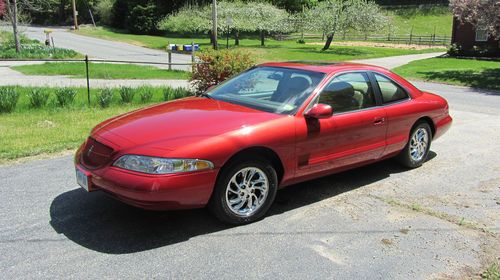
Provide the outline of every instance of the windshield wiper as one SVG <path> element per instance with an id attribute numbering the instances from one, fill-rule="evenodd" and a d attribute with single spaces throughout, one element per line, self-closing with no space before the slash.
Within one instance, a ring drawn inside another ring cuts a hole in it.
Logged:
<path id="1" fill-rule="evenodd" d="M 205 97 L 209 99 L 213 99 L 213 97 L 207 93 L 205 92 L 203 93 L 201 93 L 200 96 Z"/>

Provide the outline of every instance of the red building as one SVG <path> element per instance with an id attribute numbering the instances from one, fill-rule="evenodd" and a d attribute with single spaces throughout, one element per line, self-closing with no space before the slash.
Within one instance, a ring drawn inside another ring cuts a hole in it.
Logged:
<path id="1" fill-rule="evenodd" d="M 483 53 L 487 53 L 487 56 L 500 56 L 500 40 L 493 37 L 488 34 L 487 30 L 479 25 L 475 26 L 469 23 L 463 23 L 455 17 L 453 21 L 452 39 L 452 43 L 460 46 L 464 53 L 464 54 L 479 55 L 482 53 L 473 50 L 475 49 L 484 50 Z"/>

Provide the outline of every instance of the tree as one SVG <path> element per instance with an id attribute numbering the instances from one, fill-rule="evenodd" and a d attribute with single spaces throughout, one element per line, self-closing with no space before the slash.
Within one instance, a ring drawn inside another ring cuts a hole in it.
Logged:
<path id="1" fill-rule="evenodd" d="M 4 16 L 10 21 L 12 25 L 15 48 L 18 54 L 21 50 L 21 45 L 18 25 L 20 17 L 27 11 L 32 10 L 39 10 L 43 9 L 46 5 L 50 3 L 50 0 L 6 0 L 5 5 L 6 3 L 7 12 Z"/>
<path id="2" fill-rule="evenodd" d="M 104 24 L 109 25 L 112 23 L 112 14 L 113 6 L 115 2 L 115 0 L 102 0 L 96 3 L 95 9 L 99 17 L 99 21 Z"/>
<path id="3" fill-rule="evenodd" d="M 13 34 L 14 38 L 15 46 L 16 53 L 19 53 L 21 51 L 21 47 L 20 40 L 18 32 L 18 7 L 17 0 L 7 0 L 7 6 L 8 16 L 11 22 L 13 30 Z"/>
<path id="4" fill-rule="evenodd" d="M 227 28 L 226 23 L 226 18 L 231 17 L 233 30 L 235 30 L 235 42 L 238 43 L 240 31 L 254 32 L 260 32 L 261 45 L 264 45 L 265 34 L 272 32 L 288 32 L 292 31 L 293 25 L 289 20 L 289 14 L 284 10 L 276 7 L 269 3 L 253 2 L 244 3 L 240 2 L 219 2 L 217 14 L 217 29 L 221 34 Z M 212 25 L 211 12 L 211 5 L 201 7 L 196 5 L 190 5 L 182 8 L 177 12 L 163 19 L 158 25 L 159 29 L 180 33 L 209 33 Z"/>
<path id="5" fill-rule="evenodd" d="M 367 37 L 369 33 L 374 32 L 380 30 L 385 27 L 390 23 L 390 18 L 388 17 L 382 12 L 381 7 L 374 2 L 367 2 L 365 3 L 361 2 L 360 1 L 361 5 L 355 5 L 356 20 L 351 28 L 360 31 Z"/>
<path id="6" fill-rule="evenodd" d="M 316 5 L 319 1 L 317 0 L 273 0 L 272 3 L 278 6 L 278 7 L 286 9 L 288 11 L 293 13 L 302 12 L 304 8 L 310 8 Z"/>
<path id="7" fill-rule="evenodd" d="M 5 15 L 6 8 L 4 0 L 0 0 L 0 17 L 3 17 L 4 13 Z"/>
<path id="8" fill-rule="evenodd" d="M 388 19 L 373 21 L 374 18 L 382 18 L 383 15 L 379 9 L 372 9 L 378 6 L 374 3 L 372 3 L 365 0 L 325 0 L 306 12 L 306 20 L 309 24 L 309 29 L 322 31 L 327 37 L 323 50 L 329 49 L 335 35 L 339 32 L 344 32 L 351 28 L 362 30 L 369 27 L 369 29 L 376 29 L 380 28 L 379 24 L 380 24 Z M 369 17 L 369 19 L 364 18 L 362 17 Z"/>
<path id="9" fill-rule="evenodd" d="M 166 17 L 157 24 L 159 29 L 177 33 L 193 33 L 191 34 L 208 33 L 211 29 L 211 11 L 209 10 L 209 6 L 202 7 L 197 5 L 187 5 L 182 8 L 177 12 L 173 14 Z"/>
<path id="10" fill-rule="evenodd" d="M 496 0 L 450 0 L 450 6 L 454 16 L 464 23 L 470 23 L 475 26 L 479 24 L 487 30 L 490 35 L 496 38 L 500 38 L 500 3 Z"/>
<path id="11" fill-rule="evenodd" d="M 260 2 L 250 2 L 246 4 L 246 10 L 245 12 L 247 16 L 248 24 L 254 28 L 254 30 L 259 32 L 261 42 L 261 46 L 265 46 L 265 34 L 273 32 L 285 32 L 290 31 L 291 25 L 289 19 L 289 14 L 285 10 L 278 8 L 270 3 Z"/>

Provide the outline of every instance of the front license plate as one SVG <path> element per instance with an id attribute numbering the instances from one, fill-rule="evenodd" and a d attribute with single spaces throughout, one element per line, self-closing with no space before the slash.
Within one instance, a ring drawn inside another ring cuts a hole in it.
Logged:
<path id="1" fill-rule="evenodd" d="M 77 183 L 84 189 L 88 192 L 89 191 L 88 184 L 88 179 L 87 175 L 77 168 L 76 171 L 76 175 Z"/>

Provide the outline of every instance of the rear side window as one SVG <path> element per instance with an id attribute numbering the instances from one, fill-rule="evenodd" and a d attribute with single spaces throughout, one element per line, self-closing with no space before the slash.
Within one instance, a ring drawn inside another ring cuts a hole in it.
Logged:
<path id="1" fill-rule="evenodd" d="M 372 107 L 376 105 L 375 99 L 371 84 L 366 73 L 355 72 L 357 73 L 352 73 L 342 74 L 334 78 L 324 89 L 320 95 L 319 99 L 319 103 L 330 105 L 333 109 L 335 113 L 347 112 Z"/>
<path id="2" fill-rule="evenodd" d="M 403 100 L 408 98 L 408 95 L 404 89 L 391 80 L 381 75 L 374 73 L 377 82 L 381 92 L 382 96 L 383 103 L 389 103 L 398 101 Z"/>

